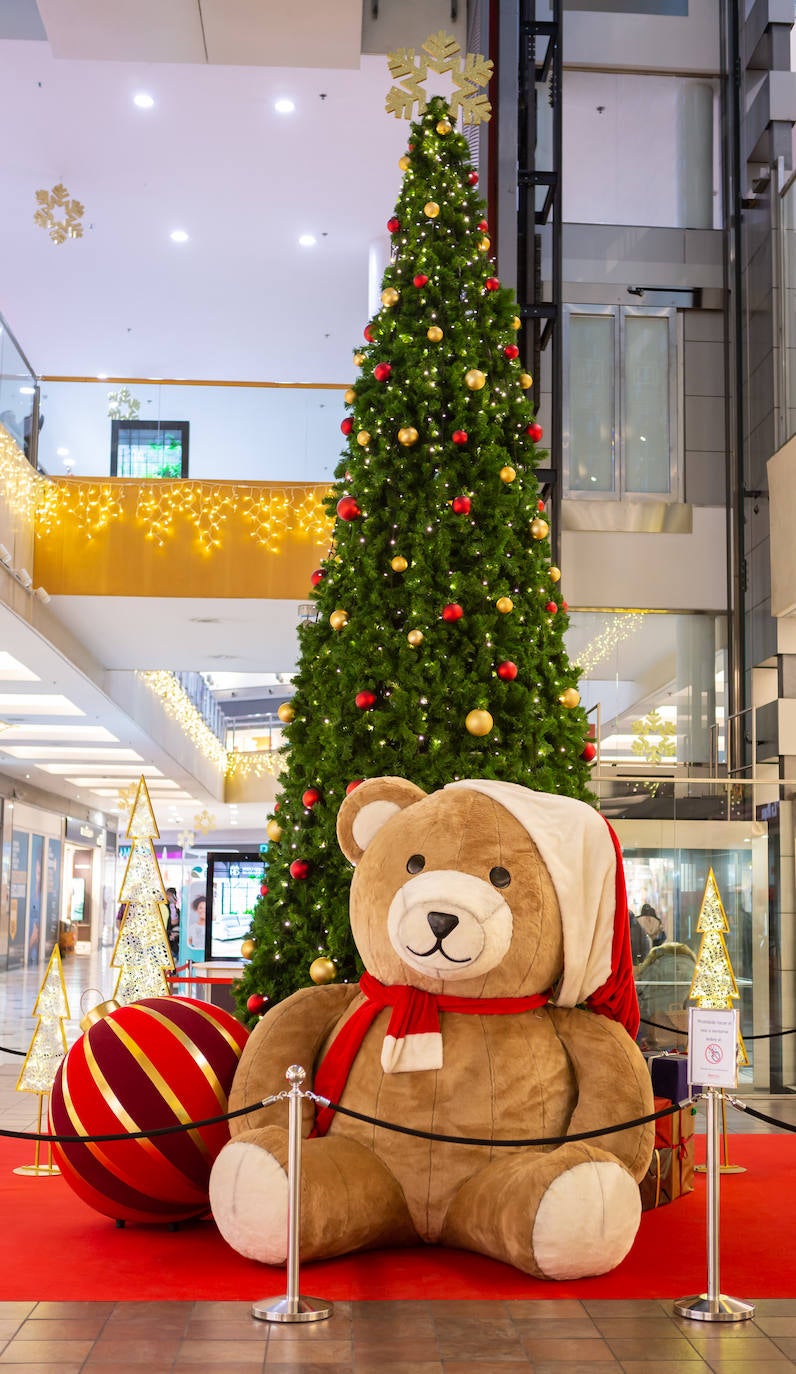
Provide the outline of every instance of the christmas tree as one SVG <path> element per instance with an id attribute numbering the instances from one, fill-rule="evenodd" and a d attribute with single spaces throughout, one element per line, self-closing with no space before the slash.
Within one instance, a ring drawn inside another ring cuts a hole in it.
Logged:
<path id="1" fill-rule="evenodd" d="M 702 935 L 688 998 L 701 1008 L 730 1009 L 734 1001 L 741 1000 L 725 938 L 729 925 L 712 867 L 708 873 L 696 929 Z M 739 1027 L 738 1038 L 738 1062 L 746 1066 L 749 1062 L 742 1036 Z"/>
<path id="2" fill-rule="evenodd" d="M 113 999 L 122 1006 L 143 998 L 169 995 L 170 991 L 165 974 L 175 968 L 166 932 L 167 900 L 153 842 L 159 834 L 144 776 L 139 782 L 128 825 L 128 837 L 131 841 L 131 848 L 119 896 L 122 909 L 122 918 L 110 965 L 120 970 Z"/>
<path id="3" fill-rule="evenodd" d="M 495 275 L 488 228 L 466 139 L 454 129 L 447 102 L 434 97 L 411 128 L 400 197 L 388 225 L 394 252 L 383 278 L 382 308 L 365 328 L 365 345 L 353 357 L 359 375 L 344 397 L 349 413 L 340 426 L 348 441 L 327 506 L 335 522 L 332 552 L 313 576 L 317 620 L 299 629 L 300 656 L 292 703 L 281 708 L 290 749 L 277 814 L 269 824 L 268 889 L 256 906 L 252 923 L 253 955 L 236 987 L 240 1010 L 250 1017 L 307 982 L 360 976 L 346 916 L 351 872 L 335 841 L 335 816 L 346 793 L 366 776 L 403 775 L 429 792 L 457 778 L 496 778 L 589 800 L 587 723 L 562 638 L 568 621 L 535 474 L 542 434 L 526 394 L 532 382 L 518 355 L 516 301 Z"/>
<path id="4" fill-rule="evenodd" d="M 59 948 L 55 944 L 32 1014 L 38 1021 L 16 1085 L 17 1090 L 49 1095 L 61 1061 L 68 1051 L 63 1023 L 70 1015 Z"/>

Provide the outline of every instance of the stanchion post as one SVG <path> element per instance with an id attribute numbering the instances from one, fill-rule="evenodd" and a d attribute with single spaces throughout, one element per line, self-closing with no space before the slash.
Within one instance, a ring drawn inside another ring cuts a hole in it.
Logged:
<path id="1" fill-rule="evenodd" d="M 719 1122 L 716 1104 L 720 1094 L 714 1086 L 706 1086 L 706 1098 L 707 1256 L 708 1275 L 707 1292 L 678 1300 L 674 1304 L 674 1313 L 685 1318 L 706 1321 L 735 1322 L 749 1319 L 754 1316 L 755 1308 L 751 1303 L 724 1295 L 720 1290 L 720 1220 L 719 1197 L 720 1180 L 719 1165 Z"/>
<path id="2" fill-rule="evenodd" d="M 333 1304 L 324 1300 L 300 1295 L 299 1288 L 300 1190 L 301 1176 L 301 1117 L 303 1093 L 300 1086 L 306 1076 L 302 1066 L 292 1065 L 286 1070 L 286 1077 L 291 1086 L 288 1095 L 289 1121 L 288 1162 L 287 1272 L 287 1294 L 280 1297 L 260 1300 L 253 1304 L 251 1311 L 253 1317 L 265 1321 L 290 1323 L 315 1321 L 330 1317 L 333 1311 Z"/>

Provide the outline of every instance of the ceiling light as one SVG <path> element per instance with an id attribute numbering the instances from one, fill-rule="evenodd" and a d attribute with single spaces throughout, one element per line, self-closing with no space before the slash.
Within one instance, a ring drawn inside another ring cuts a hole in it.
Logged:
<path id="1" fill-rule="evenodd" d="M 45 604 L 49 603 L 51 599 L 50 595 L 43 586 L 40 586 L 34 589 L 34 596 Z"/>
<path id="2" fill-rule="evenodd" d="M 181 244 L 186 242 L 189 240 L 189 236 L 187 232 L 181 229 L 177 229 L 171 232 L 170 238 L 172 242 Z"/>
<path id="3" fill-rule="evenodd" d="M 317 239 L 311 234 L 307 233 L 300 236 L 298 240 L 300 246 L 305 247 L 310 247 L 315 246 Z"/>
<path id="4" fill-rule="evenodd" d="M 27 386 L 21 386 L 19 389 L 19 393 L 22 395 L 35 395 L 35 387 Z"/>
<path id="5" fill-rule="evenodd" d="M 96 374 L 98 380 L 107 380 L 110 374 L 101 373 L 103 374 Z"/>
<path id="6" fill-rule="evenodd" d="M 28 588 L 32 586 L 33 578 L 26 568 L 22 567 L 16 570 L 16 577 L 23 587 Z"/>
<path id="7" fill-rule="evenodd" d="M 118 738 L 104 727 L 95 725 L 76 725 L 72 723 L 46 724 L 21 721 L 10 726 L 14 737 L 32 740 L 42 739 L 63 740 L 75 743 L 118 743 Z"/>
<path id="8" fill-rule="evenodd" d="M 142 762 L 141 756 L 131 749 L 115 749 L 111 747 L 99 747 L 88 745 L 81 747 L 75 747 L 55 745 L 43 746 L 22 745 L 18 746 L 10 745 L 3 751 L 15 758 L 35 762 L 39 760 L 70 759 L 84 761 L 128 762 L 133 761 Z M 69 771 L 74 773 L 74 767 Z"/>
<path id="9" fill-rule="evenodd" d="M 6 651 L 0 649 L 0 681 L 40 681 L 37 675 Z M 2 546 L 0 546 L 0 556 L 2 553 Z"/>
<path id="10" fill-rule="evenodd" d="M 63 458 L 69 456 L 69 449 L 64 447 L 58 447 L 56 450 L 56 456 Z"/>
<path id="11" fill-rule="evenodd" d="M 14 714 L 23 714 L 69 716 L 82 716 L 86 713 L 64 696 L 59 694 L 44 694 L 1 692 L 0 697 L 0 710 Z"/>
<path id="12" fill-rule="evenodd" d="M 123 781 L 128 782 L 131 777 L 137 779 L 144 773 L 148 783 L 156 776 L 162 776 L 157 769 L 147 763 L 143 767 L 132 764 L 115 764 L 111 768 L 106 764 L 87 763 L 81 762 L 79 766 L 81 774 L 93 774 L 108 778 L 108 781 Z M 67 775 L 75 772 L 75 765 L 71 763 L 41 764 L 42 771 L 56 775 Z"/>
<path id="13" fill-rule="evenodd" d="M 133 102 L 139 109 L 149 109 L 153 107 L 155 103 L 154 98 L 149 94 L 145 92 L 137 92 L 133 98 Z"/>
<path id="14" fill-rule="evenodd" d="M 12 553 L 4 544 L 0 544 L 0 561 L 7 566 L 12 562 Z"/>
<path id="15" fill-rule="evenodd" d="M 289 114 L 295 112 L 295 103 L 289 98 L 285 97 L 277 99 L 274 103 L 274 108 L 277 113 L 282 114 Z"/>

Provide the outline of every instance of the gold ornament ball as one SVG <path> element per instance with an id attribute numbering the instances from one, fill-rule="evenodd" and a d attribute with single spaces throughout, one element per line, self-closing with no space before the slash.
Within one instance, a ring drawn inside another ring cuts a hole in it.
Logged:
<path id="1" fill-rule="evenodd" d="M 484 373 L 478 369 L 471 369 L 466 372 L 464 380 L 468 388 L 475 391 L 481 390 L 484 386 L 486 381 L 486 377 Z"/>
<path id="2" fill-rule="evenodd" d="M 398 163 L 400 170 L 404 171 L 404 172 L 408 170 L 411 164 L 411 161 L 408 155 L 404 154 L 400 158 Z"/>
<path id="3" fill-rule="evenodd" d="M 451 125 L 448 121 L 443 119 L 436 124 L 436 131 L 439 135 L 444 136 L 450 133 L 452 129 Z"/>
<path id="4" fill-rule="evenodd" d="M 266 826 L 266 833 L 269 840 L 275 843 L 280 841 L 283 833 L 282 828 L 276 819 L 270 819 Z"/>
<path id="5" fill-rule="evenodd" d="M 288 724 L 294 719 L 295 713 L 293 706 L 291 704 L 286 702 L 279 706 L 277 713 L 279 718 L 283 723 Z"/>
<path id="6" fill-rule="evenodd" d="M 533 379 L 531 375 L 526 372 L 520 374 L 519 382 L 522 388 L 527 389 L 531 387 L 533 383 Z"/>
<path id="7" fill-rule="evenodd" d="M 343 629 L 348 623 L 348 612 L 344 609 L 338 608 L 329 616 L 329 622 L 332 628 L 336 631 Z"/>
<path id="8" fill-rule="evenodd" d="M 580 701 L 580 694 L 575 688 L 569 687 L 559 696 L 558 701 L 567 709 L 573 709 L 579 705 Z"/>
<path id="9" fill-rule="evenodd" d="M 331 982 L 337 977 L 337 969 L 335 964 L 331 959 L 322 956 L 315 959 L 310 966 L 309 972 L 312 980 L 315 984 L 326 984 Z"/>
<path id="10" fill-rule="evenodd" d="M 501 614 L 507 614 L 514 610 L 514 602 L 507 596 L 501 596 L 496 602 L 496 607 Z"/>
<path id="11" fill-rule="evenodd" d="M 398 440 L 400 444 L 406 447 L 413 446 L 417 441 L 419 437 L 418 431 L 413 426 L 405 426 L 398 430 Z"/>
<path id="12" fill-rule="evenodd" d="M 556 565 L 551 565 L 548 571 L 548 575 L 553 582 L 556 583 L 561 580 L 561 571 Z"/>
<path id="13" fill-rule="evenodd" d="M 549 533 L 549 526 L 546 521 L 537 517 L 531 522 L 530 531 L 534 540 L 543 540 Z"/>
<path id="14" fill-rule="evenodd" d="M 357 433 L 357 442 L 360 446 L 364 447 L 369 444 L 371 437 L 370 432 L 363 430 Z"/>
<path id="15" fill-rule="evenodd" d="M 386 287 L 381 294 L 381 301 L 384 306 L 389 307 L 396 305 L 399 299 L 399 293 L 394 287 Z"/>
<path id="16" fill-rule="evenodd" d="M 361 366 L 365 360 L 365 356 L 363 352 L 358 352 L 353 355 L 353 364 L 356 366 Z"/>
<path id="17" fill-rule="evenodd" d="M 356 390 L 352 387 L 348 387 L 344 393 L 344 402 L 347 404 L 353 404 L 356 398 Z"/>
<path id="18" fill-rule="evenodd" d="M 491 247 L 491 241 L 488 236 L 484 236 L 480 241 L 478 246 L 480 251 L 484 252 L 488 252 Z"/>
<path id="19" fill-rule="evenodd" d="M 439 204 L 433 201 L 428 201 L 424 207 L 424 213 L 428 218 L 433 219 L 437 218 L 439 216 L 440 210 Z"/>
<path id="20" fill-rule="evenodd" d="M 256 949 L 256 941 L 251 938 L 247 938 L 242 942 L 240 951 L 241 955 L 244 959 L 251 959 Z"/>
<path id="21" fill-rule="evenodd" d="M 516 478 L 516 470 L 512 467 L 507 465 L 502 467 L 499 474 L 500 478 L 504 483 L 509 484 L 513 482 Z"/>
<path id="22" fill-rule="evenodd" d="M 485 736 L 492 730 L 494 722 L 492 716 L 487 710 L 480 709 L 476 709 L 469 712 L 466 718 L 465 723 L 467 731 L 472 735 L 477 736 Z"/>
<path id="23" fill-rule="evenodd" d="M 438 325 L 431 325 L 427 331 L 427 338 L 432 342 L 440 342 L 443 337 L 443 331 Z"/>
<path id="24" fill-rule="evenodd" d="M 413 647 L 417 647 L 423 642 L 424 638 L 423 632 L 418 629 L 414 629 L 407 633 L 407 637 L 408 643 Z"/>
<path id="25" fill-rule="evenodd" d="M 404 572 L 408 566 L 408 562 L 406 558 L 400 555 L 396 555 L 391 561 L 390 565 L 393 571 L 400 573 Z"/>
<path id="26" fill-rule="evenodd" d="M 522 324 L 520 317 L 516 316 L 512 320 L 512 327 L 514 330 L 518 330 L 521 328 Z"/>

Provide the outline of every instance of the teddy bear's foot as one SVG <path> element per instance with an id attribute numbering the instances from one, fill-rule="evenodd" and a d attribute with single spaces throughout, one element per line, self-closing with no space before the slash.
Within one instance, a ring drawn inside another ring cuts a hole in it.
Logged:
<path id="1" fill-rule="evenodd" d="M 305 1260 L 330 1257 L 360 1249 L 417 1243 L 418 1237 L 412 1224 L 402 1190 L 385 1165 L 359 1142 L 332 1135 L 303 1141 L 300 1234 L 300 1257 Z M 214 1218 L 223 1237 L 239 1253 L 267 1264 L 284 1264 L 286 1257 L 288 1136 L 282 1128 L 270 1127 L 250 1132 L 224 1146 L 213 1167 L 210 1182 L 210 1199 Z"/>
<path id="2" fill-rule="evenodd" d="M 570 1143 L 548 1153 L 514 1155 L 491 1162 L 461 1188 L 447 1214 L 442 1242 L 487 1254 L 539 1277 L 558 1279 L 598 1275 L 616 1266 L 629 1251 L 637 1231 L 641 1212 L 639 1187 L 625 1167 L 605 1151 L 585 1143 Z"/>

